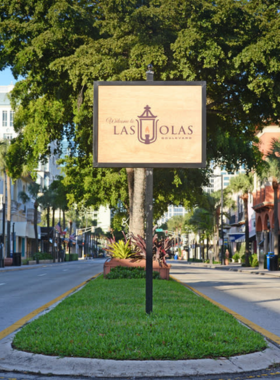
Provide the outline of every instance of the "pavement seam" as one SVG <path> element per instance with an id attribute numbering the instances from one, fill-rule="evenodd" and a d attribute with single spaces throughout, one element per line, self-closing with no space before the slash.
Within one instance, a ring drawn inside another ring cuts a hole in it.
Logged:
<path id="1" fill-rule="evenodd" d="M 0 332 L 0 340 L 1 340 L 20 328 L 28 322 L 33 318 L 54 304 L 60 301 L 68 296 L 85 285 L 90 281 L 96 278 L 100 275 L 101 275 L 101 272 L 100 272 L 87 280 L 71 289 L 47 303 L 28 314 L 24 317 L 20 319 L 10 326 Z"/>
<path id="2" fill-rule="evenodd" d="M 253 330 L 259 333 L 269 340 L 270 342 L 274 344 L 278 347 L 280 346 L 280 337 L 272 333 L 244 317 L 225 306 L 215 301 L 209 297 L 197 290 L 191 286 L 185 283 L 183 283 L 179 280 L 172 276 L 170 276 L 172 279 L 178 282 L 192 291 L 198 295 L 202 297 L 218 307 L 223 310 L 230 314 L 238 320 Z"/>

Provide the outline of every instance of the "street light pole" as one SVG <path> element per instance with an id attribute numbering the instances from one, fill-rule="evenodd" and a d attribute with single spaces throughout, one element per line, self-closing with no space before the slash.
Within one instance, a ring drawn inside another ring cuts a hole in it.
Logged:
<path id="1" fill-rule="evenodd" d="M 223 226 L 223 174 L 221 174 L 221 236 L 222 240 L 221 253 L 221 265 L 224 265 L 224 243 Z"/>

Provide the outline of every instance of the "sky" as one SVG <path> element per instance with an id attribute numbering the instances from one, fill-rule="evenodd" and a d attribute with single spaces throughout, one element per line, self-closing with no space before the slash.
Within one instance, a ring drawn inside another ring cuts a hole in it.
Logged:
<path id="1" fill-rule="evenodd" d="M 8 68 L 1 71 L 0 72 L 0 86 L 6 85 L 15 84 L 17 81 L 13 76 L 11 71 L 10 68 Z"/>

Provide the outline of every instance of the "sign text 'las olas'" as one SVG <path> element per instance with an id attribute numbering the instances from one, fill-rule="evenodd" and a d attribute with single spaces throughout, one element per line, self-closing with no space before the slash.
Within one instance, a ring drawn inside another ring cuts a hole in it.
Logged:
<path id="1" fill-rule="evenodd" d="M 205 167 L 206 145 L 206 82 L 95 82 L 94 87 L 94 167 Z"/>

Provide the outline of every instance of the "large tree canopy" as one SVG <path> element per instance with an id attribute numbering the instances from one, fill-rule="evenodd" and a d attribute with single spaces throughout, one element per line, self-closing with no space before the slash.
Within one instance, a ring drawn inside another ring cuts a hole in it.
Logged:
<path id="1" fill-rule="evenodd" d="M 280 107 L 280 25 L 279 2 L 266 0 L 104 0 L 2 0 L 0 7 L 0 69 L 10 66 L 15 76 L 21 75 L 25 78 L 16 84 L 11 97 L 13 107 L 17 108 L 14 127 L 20 136 L 13 143 L 9 159 L 9 170 L 15 176 L 20 173 L 19 166 L 25 164 L 31 169 L 35 167 L 39 159 L 43 159 L 49 154 L 49 142 L 55 140 L 61 142 L 65 135 L 74 142 L 73 151 L 78 157 L 70 157 L 65 168 L 67 183 L 76 196 L 86 193 L 86 199 L 96 202 L 103 202 L 102 196 L 114 203 L 118 199 L 127 202 L 125 171 L 92 169 L 92 134 L 93 82 L 99 80 L 145 80 L 146 64 L 153 63 L 156 80 L 189 80 L 207 81 L 207 160 L 225 165 L 229 169 L 244 163 L 249 168 L 257 166 L 260 156 L 254 144 L 256 130 L 266 123 L 278 122 Z M 188 196 L 192 202 L 200 193 L 194 189 L 203 182 L 204 174 L 196 170 L 173 171 L 158 171 L 158 180 L 162 179 L 155 201 L 157 205 L 181 201 Z M 110 187 L 110 195 L 106 190 Z"/>

